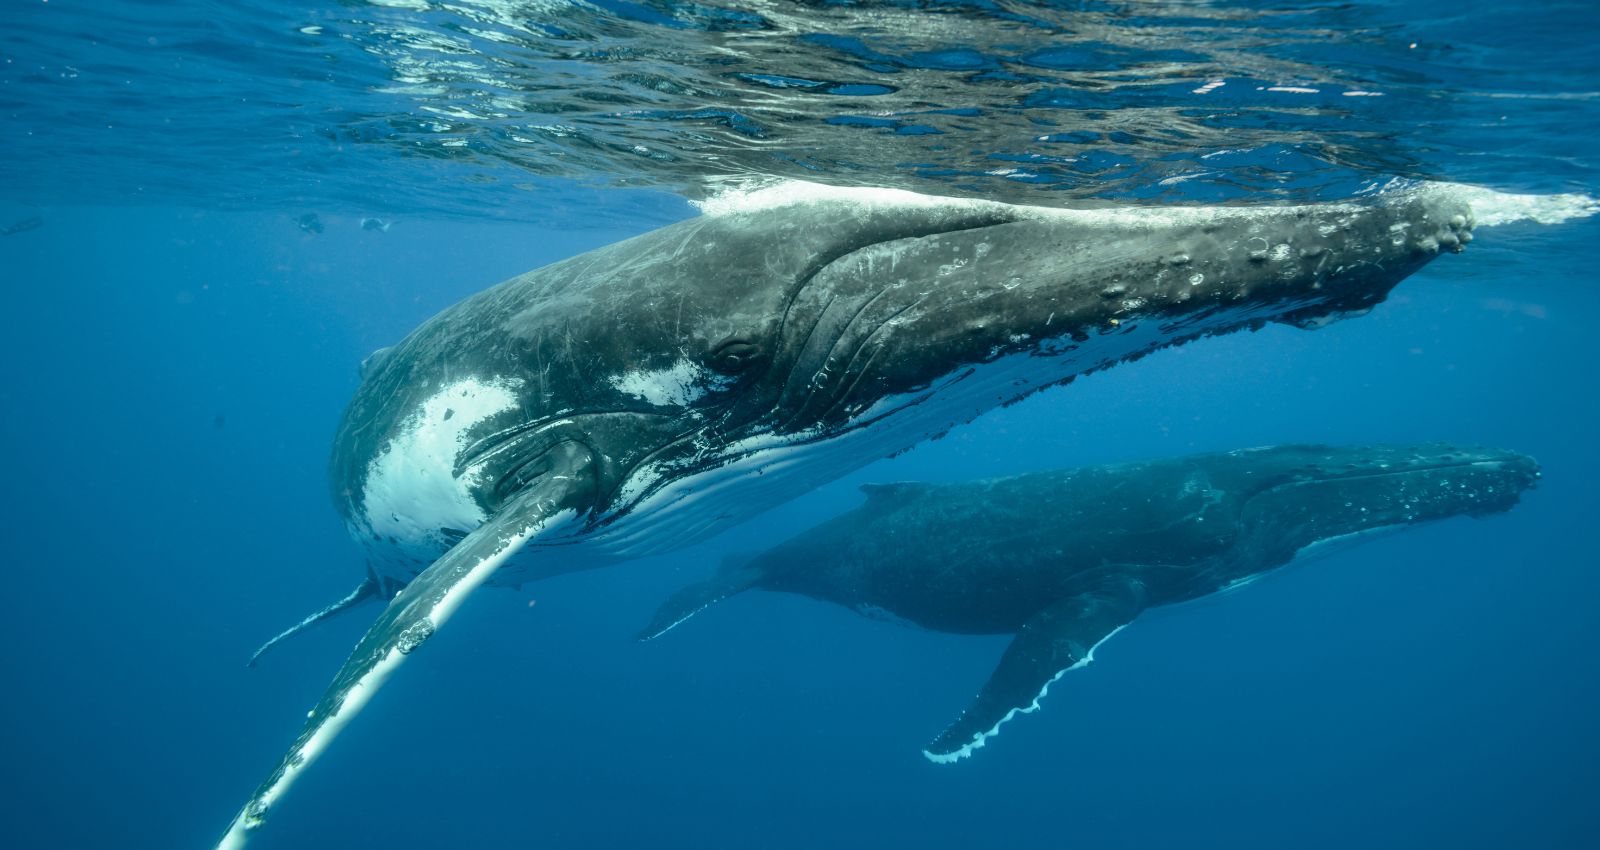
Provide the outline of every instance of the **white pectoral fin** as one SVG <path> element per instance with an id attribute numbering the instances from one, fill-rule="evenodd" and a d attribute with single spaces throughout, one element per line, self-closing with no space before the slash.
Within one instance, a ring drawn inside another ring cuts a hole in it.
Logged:
<path id="1" fill-rule="evenodd" d="M 250 833 L 262 825 L 270 809 L 305 768 L 317 757 L 363 706 L 397 666 L 455 612 L 467 595 L 532 539 L 572 515 L 570 481 L 557 479 L 541 482 L 520 493 L 411 582 L 390 603 L 356 647 L 309 716 L 302 731 L 277 768 L 259 785 L 217 846 L 217 850 L 237 850 L 245 845 Z"/>
<path id="2" fill-rule="evenodd" d="M 1018 633 L 980 693 L 958 719 L 925 748 L 924 756 L 937 763 L 952 763 L 969 756 L 998 732 L 1001 725 L 1019 714 L 1035 711 L 1051 684 L 1067 672 L 1089 663 L 1096 648 L 1139 615 L 1145 605 L 1143 586 L 1123 576 L 1113 576 L 1091 588 L 1058 601 L 1031 617 Z"/>

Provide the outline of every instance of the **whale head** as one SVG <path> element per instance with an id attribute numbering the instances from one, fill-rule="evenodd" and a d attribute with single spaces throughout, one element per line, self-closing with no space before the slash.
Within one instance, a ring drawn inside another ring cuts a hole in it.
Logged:
<path id="1" fill-rule="evenodd" d="M 1434 444 L 1335 448 L 1316 446 L 1285 446 L 1235 453 L 1248 458 L 1253 479 L 1239 513 L 1244 545 L 1256 555 L 1272 552 L 1284 560 L 1325 554 L 1351 542 L 1425 522 L 1457 516 L 1484 516 L 1509 510 L 1539 480 L 1540 468 L 1532 457 L 1510 450 Z"/>

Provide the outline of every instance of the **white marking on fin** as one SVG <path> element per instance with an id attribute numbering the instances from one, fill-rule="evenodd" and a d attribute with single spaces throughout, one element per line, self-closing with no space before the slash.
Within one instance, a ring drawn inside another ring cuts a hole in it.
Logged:
<path id="1" fill-rule="evenodd" d="M 662 628 L 644 637 L 644 640 L 653 640 L 665 634 L 709 607 L 714 603 L 709 602 L 695 608 L 676 620 Z"/>
<path id="2" fill-rule="evenodd" d="M 1372 538 L 1403 530 L 1409 526 L 1406 522 L 1374 526 L 1356 531 L 1317 540 L 1299 548 L 1295 553 L 1292 560 L 1296 563 L 1324 556 Z"/>
<path id="3" fill-rule="evenodd" d="M 377 581 L 370 576 L 344 597 L 305 617 L 297 623 L 283 630 L 260 646 L 249 660 L 246 666 L 255 666 L 259 659 L 279 643 L 321 621 L 348 610 L 369 597 L 379 597 L 380 593 Z"/>
<path id="4" fill-rule="evenodd" d="M 405 658 L 408 653 L 397 644 L 390 647 L 385 655 L 351 685 L 337 706 L 325 715 L 305 742 L 286 759 L 281 771 L 271 785 L 253 796 L 245 808 L 238 814 L 215 850 L 243 850 L 251 832 L 262 825 L 276 800 L 286 793 L 296 779 L 359 712 Z M 497 568 L 521 549 L 525 543 L 545 529 L 574 518 L 577 513 L 570 509 L 544 519 L 504 539 L 499 547 L 482 559 L 446 589 L 422 621 L 436 630 L 451 617 L 470 593 L 489 578 Z M 315 721 L 314 708 L 309 717 Z"/>
<path id="5" fill-rule="evenodd" d="M 1068 672 L 1086 666 L 1092 662 L 1095 650 L 1124 628 L 1126 624 L 1116 628 L 1091 647 L 1084 657 L 1072 665 L 1058 672 L 1042 686 L 1040 692 L 1028 706 L 1011 709 L 986 732 L 976 734 L 971 741 L 959 749 L 945 754 L 937 754 L 924 749 L 923 755 L 931 761 L 940 764 L 951 764 L 969 756 L 977 749 L 983 747 L 988 739 L 997 735 L 1001 726 L 1017 715 L 1035 712 L 1041 707 L 1040 702 L 1047 694 L 1050 686 Z"/>

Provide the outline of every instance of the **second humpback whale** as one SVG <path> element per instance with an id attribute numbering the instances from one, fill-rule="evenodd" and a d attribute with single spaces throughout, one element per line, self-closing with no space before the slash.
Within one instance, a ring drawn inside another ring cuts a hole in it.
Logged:
<path id="1" fill-rule="evenodd" d="M 663 604 L 640 638 L 655 638 L 716 601 L 751 588 L 796 593 L 945 632 L 1016 635 L 973 703 L 923 751 L 934 762 L 952 762 L 971 754 L 1016 714 L 1033 711 L 1056 678 L 1091 661 L 1095 648 L 1147 610 L 1226 591 L 1328 546 L 1455 515 L 1479 516 L 1510 509 L 1538 477 L 1533 459 L 1511 451 L 1443 446 L 1327 446 L 1290 445 L 948 484 L 867 484 L 865 504 L 750 559 L 731 559 L 715 577 L 680 591 Z"/>
<path id="2" fill-rule="evenodd" d="M 1051 385 L 1187 340 L 1277 322 L 1311 326 L 1373 306 L 1403 278 L 1469 239 L 1478 189 L 1426 183 L 1343 203 L 1290 206 L 1043 208 L 925 196 L 899 191 L 790 186 L 755 192 L 700 216 L 515 277 L 448 308 L 363 364 L 363 380 L 336 433 L 331 464 L 332 494 L 349 530 L 368 552 L 369 580 L 334 610 L 375 595 L 390 600 L 311 711 L 292 747 L 240 810 L 218 847 L 239 848 L 293 782 L 396 669 L 482 584 L 518 582 L 682 547 L 823 483 Z"/>

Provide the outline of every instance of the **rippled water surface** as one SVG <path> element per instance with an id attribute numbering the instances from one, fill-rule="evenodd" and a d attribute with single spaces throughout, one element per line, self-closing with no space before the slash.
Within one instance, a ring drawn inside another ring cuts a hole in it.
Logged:
<path id="1" fill-rule="evenodd" d="M 664 218 L 677 214 L 661 199 L 609 197 L 599 210 L 582 187 L 644 187 L 697 196 L 727 184 L 778 176 L 1053 204 L 1085 200 L 1342 197 L 1391 176 L 1430 177 L 1542 192 L 1597 183 L 1590 135 L 1597 112 L 1597 6 L 1587 2 L 1545 2 L 1514 10 L 1502 3 L 1144 2 L 566 2 L 562 0 L 387 0 L 315 4 L 21 1 L 8 5 L 0 41 L 0 102 L 10 143 L 0 193 L 13 200 L 178 200 L 234 207 L 304 207 L 571 222 L 568 212 Z"/>

